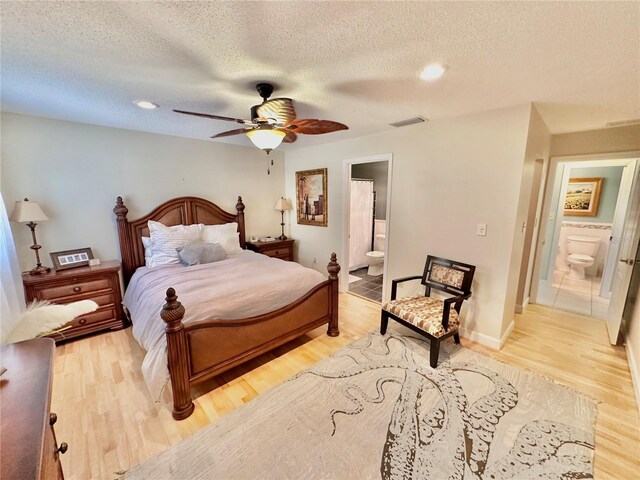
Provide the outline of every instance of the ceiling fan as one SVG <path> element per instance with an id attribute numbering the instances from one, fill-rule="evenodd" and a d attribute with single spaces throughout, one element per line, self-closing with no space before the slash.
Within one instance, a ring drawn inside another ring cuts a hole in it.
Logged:
<path id="1" fill-rule="evenodd" d="M 216 115 L 178 110 L 174 110 L 174 112 L 201 117 L 235 122 L 243 125 L 244 127 L 220 133 L 210 138 L 216 138 L 230 136 L 244 133 L 249 137 L 253 144 L 269 153 L 273 149 L 277 148 L 281 142 L 292 143 L 296 141 L 298 134 L 308 134 L 313 135 L 324 134 L 349 129 L 346 125 L 334 121 L 313 119 L 298 119 L 293 105 L 293 100 L 289 98 L 277 98 L 269 100 L 274 89 L 273 85 L 266 83 L 258 83 L 255 88 L 263 100 L 262 104 L 251 106 L 251 120 L 246 120 Z"/>

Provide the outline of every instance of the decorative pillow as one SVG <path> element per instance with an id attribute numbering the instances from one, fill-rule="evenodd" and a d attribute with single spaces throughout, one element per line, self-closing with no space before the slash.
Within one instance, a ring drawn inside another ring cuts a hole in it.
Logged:
<path id="1" fill-rule="evenodd" d="M 158 222 L 153 221 L 149 221 L 148 225 L 150 232 L 152 255 L 149 260 L 148 267 L 154 267 L 167 264 L 180 264 L 180 258 L 176 249 L 191 243 L 197 242 L 202 240 L 202 234 L 203 224 L 187 225 L 179 225 L 168 227 Z"/>
<path id="2" fill-rule="evenodd" d="M 182 263 L 188 266 L 211 263 L 223 260 L 227 258 L 227 254 L 223 247 L 216 243 L 205 243 L 197 242 L 180 247 L 176 249 Z"/>
<path id="3" fill-rule="evenodd" d="M 145 236 L 141 237 L 144 249 L 145 265 L 149 266 L 150 260 L 152 256 L 151 242 L 151 238 L 149 237 L 143 237 Z"/>
<path id="4" fill-rule="evenodd" d="M 238 224 L 235 222 L 219 225 L 204 225 L 203 232 L 203 239 L 204 243 L 216 243 L 222 246 L 228 255 L 232 255 L 242 251 L 239 241 Z"/>

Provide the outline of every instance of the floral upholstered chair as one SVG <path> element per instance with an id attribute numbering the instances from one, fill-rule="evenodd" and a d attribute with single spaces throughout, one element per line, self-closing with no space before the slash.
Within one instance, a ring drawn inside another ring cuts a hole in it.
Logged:
<path id="1" fill-rule="evenodd" d="M 396 279 L 392 281 L 391 300 L 382 306 L 380 331 L 383 336 L 386 332 L 389 318 L 393 319 L 420 334 L 430 339 L 430 364 L 432 368 L 436 368 L 438 360 L 440 342 L 450 336 L 454 336 L 455 344 L 460 342 L 458 332 L 460 324 L 459 314 L 463 301 L 471 296 L 471 286 L 475 270 L 475 266 L 428 255 L 423 275 L 413 276 Z M 398 284 L 407 281 L 421 279 L 421 283 L 425 286 L 425 295 L 413 296 L 400 299 L 396 299 Z M 431 297 L 432 288 L 454 296 L 442 300 Z"/>

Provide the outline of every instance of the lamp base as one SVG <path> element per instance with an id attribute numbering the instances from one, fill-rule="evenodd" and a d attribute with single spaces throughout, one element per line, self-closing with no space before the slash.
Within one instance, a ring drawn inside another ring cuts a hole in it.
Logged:
<path id="1" fill-rule="evenodd" d="M 32 275 L 37 275 L 50 272 L 52 270 L 48 267 L 45 267 L 41 265 L 39 265 L 35 267 L 29 272 L 31 276 Z"/>
<path id="2" fill-rule="evenodd" d="M 287 240 L 288 237 L 286 235 L 283 234 L 277 238 L 280 240 Z"/>

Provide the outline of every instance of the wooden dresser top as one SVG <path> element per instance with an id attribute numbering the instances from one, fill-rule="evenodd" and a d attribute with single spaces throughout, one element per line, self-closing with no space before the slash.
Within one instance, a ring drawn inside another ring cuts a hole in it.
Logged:
<path id="1" fill-rule="evenodd" d="M 2 445 L 0 463 L 0 477 L 8 479 L 32 479 L 39 478 L 44 436 L 49 424 L 49 416 L 54 345 L 53 339 L 38 338 L 0 347 L 0 365 L 8 370 L 0 378 L 0 445 Z"/>

